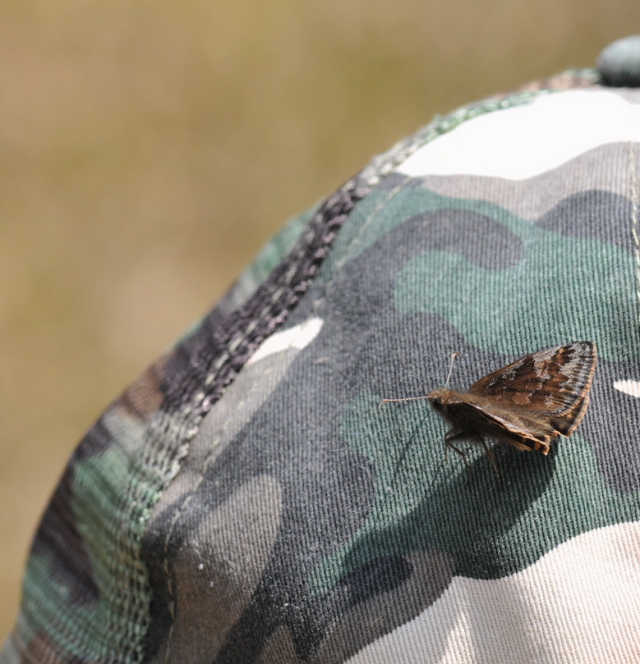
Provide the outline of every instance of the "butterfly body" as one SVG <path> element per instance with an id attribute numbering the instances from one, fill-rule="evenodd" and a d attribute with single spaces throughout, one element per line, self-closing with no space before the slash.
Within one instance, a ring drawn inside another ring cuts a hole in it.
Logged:
<path id="1" fill-rule="evenodd" d="M 524 357 L 482 378 L 472 385 L 468 392 L 458 392 L 444 388 L 438 389 L 427 395 L 435 410 L 452 425 L 445 437 L 445 444 L 462 454 L 451 441 L 466 439 L 478 441 L 486 451 L 495 467 L 495 460 L 484 439 L 490 438 L 513 446 L 524 451 L 537 450 L 547 456 L 551 443 L 561 435 L 567 437 L 575 431 L 587 410 L 590 391 L 597 360 L 596 346 L 593 342 L 584 341 L 542 350 Z"/>

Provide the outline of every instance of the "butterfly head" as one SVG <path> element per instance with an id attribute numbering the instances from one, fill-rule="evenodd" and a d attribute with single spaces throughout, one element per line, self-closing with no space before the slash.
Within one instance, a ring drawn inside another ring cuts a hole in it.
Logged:
<path id="1" fill-rule="evenodd" d="M 427 397 L 436 411 L 445 417 L 448 409 L 448 404 L 450 403 L 455 392 L 446 388 L 439 388 L 429 393 Z"/>

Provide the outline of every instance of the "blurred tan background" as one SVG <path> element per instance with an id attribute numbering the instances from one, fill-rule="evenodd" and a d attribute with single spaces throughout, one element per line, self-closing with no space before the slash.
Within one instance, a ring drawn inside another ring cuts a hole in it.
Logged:
<path id="1" fill-rule="evenodd" d="M 433 114 L 574 66 L 590 66 L 607 43 L 640 30 L 640 3 L 634 0 L 392 0 L 142 0 L 4 0 L 0 8 L 0 640 L 9 630 L 17 612 L 21 571 L 31 535 L 69 453 L 100 411 L 162 350 L 211 306 L 270 236 L 291 216 L 330 192 L 376 154 L 429 121 Z"/>

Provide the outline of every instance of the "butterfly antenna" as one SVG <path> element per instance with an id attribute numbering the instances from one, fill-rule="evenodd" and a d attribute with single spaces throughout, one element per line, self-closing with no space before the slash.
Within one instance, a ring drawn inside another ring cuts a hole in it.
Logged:
<path id="1" fill-rule="evenodd" d="M 461 353 L 457 352 L 453 352 L 451 355 L 449 371 L 445 382 L 445 389 L 447 389 L 452 373 L 454 362 L 457 358 L 461 357 Z"/>
<path id="2" fill-rule="evenodd" d="M 428 394 L 423 396 L 420 396 L 400 398 L 396 398 L 384 399 L 378 403 L 378 410 L 384 403 L 398 402 L 402 402 L 420 400 L 427 399 L 429 398 Z"/>
<path id="3" fill-rule="evenodd" d="M 419 396 L 399 398 L 392 398 L 384 399 L 377 404 L 378 411 L 383 404 L 395 402 L 403 402 L 419 400 L 429 399 L 429 395 L 425 395 L 423 396 Z M 450 366 L 445 384 L 445 390 L 448 386 L 451 376 L 455 359 L 461 357 L 461 353 L 457 352 L 453 352 L 451 356 Z"/>

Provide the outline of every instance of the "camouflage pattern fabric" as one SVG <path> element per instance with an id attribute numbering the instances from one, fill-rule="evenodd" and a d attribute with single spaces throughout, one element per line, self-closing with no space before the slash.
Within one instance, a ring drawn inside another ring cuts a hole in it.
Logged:
<path id="1" fill-rule="evenodd" d="M 27 565 L 22 613 L 0 656 L 0 663 L 336 663 L 623 662 L 640 661 L 640 227 L 640 92 L 599 87 L 592 71 L 569 74 L 464 108 L 438 120 L 374 161 L 315 210 L 290 223 L 214 310 L 110 407 L 78 447 L 43 518 Z M 461 353 L 450 384 L 459 389 L 524 354 L 581 339 L 596 341 L 600 355 L 589 412 L 575 435 L 554 445 L 548 457 L 504 447 L 495 448 L 504 484 L 498 487 L 487 457 L 470 448 L 470 473 L 457 458 L 444 459 L 445 424 L 424 400 L 378 409 L 380 399 L 423 394 L 444 384 L 452 351 Z"/>

